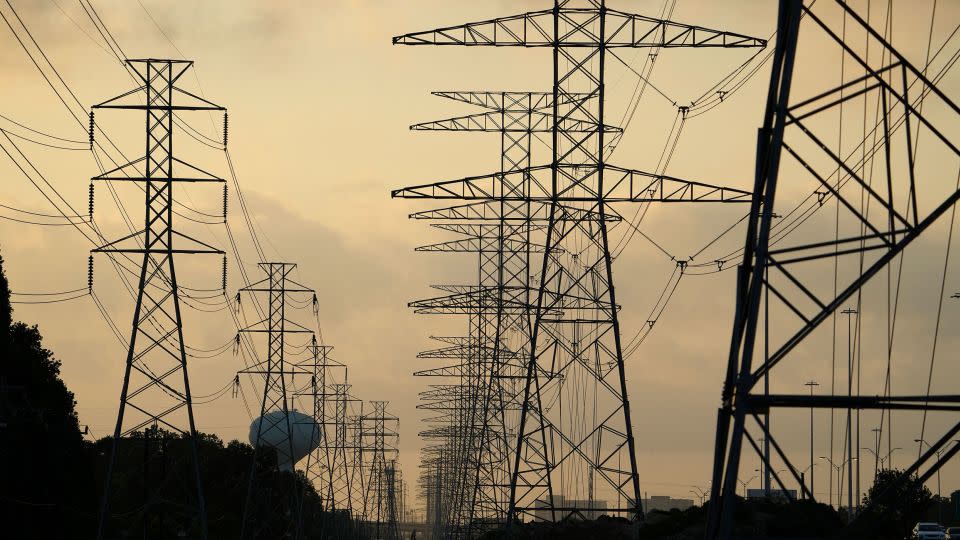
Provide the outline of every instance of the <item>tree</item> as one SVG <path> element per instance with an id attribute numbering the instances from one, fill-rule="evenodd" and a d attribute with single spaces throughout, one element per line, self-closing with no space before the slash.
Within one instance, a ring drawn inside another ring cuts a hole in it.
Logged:
<path id="1" fill-rule="evenodd" d="M 930 491 L 916 475 L 903 478 L 903 470 L 880 470 L 877 475 L 874 483 L 863 499 L 863 509 L 851 528 L 852 537 L 868 537 L 883 540 L 899 540 L 908 536 L 915 523 L 922 520 L 925 513 L 934 502 L 934 497 Z"/>
<path id="2" fill-rule="evenodd" d="M 63 538 L 72 536 L 75 531 L 88 529 L 95 507 L 88 490 L 77 488 L 90 486 L 92 471 L 91 460 L 80 430 L 74 396 L 60 378 L 60 363 L 51 352 L 43 347 L 41 334 L 37 327 L 13 321 L 9 287 L 0 257 L 0 480 L 0 512 L 4 525 L 4 534 L 12 538 Z"/>

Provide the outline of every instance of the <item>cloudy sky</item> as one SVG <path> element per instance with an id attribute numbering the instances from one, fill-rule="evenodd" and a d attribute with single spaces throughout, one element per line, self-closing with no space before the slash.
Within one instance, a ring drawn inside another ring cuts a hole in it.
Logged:
<path id="1" fill-rule="evenodd" d="M 471 279 L 471 257 L 414 253 L 413 247 L 449 238 L 405 217 L 424 206 L 389 198 L 390 188 L 492 172 L 500 166 L 497 136 L 410 132 L 411 123 L 475 112 L 429 94 L 437 90 L 548 90 L 552 69 L 548 51 L 481 48 L 405 48 L 390 45 L 394 35 L 545 7 L 546 1 L 332 0 L 311 3 L 257 0 L 161 1 L 97 0 L 96 9 L 127 57 L 188 58 L 196 62 L 195 73 L 183 85 L 230 109 L 230 154 L 268 258 L 298 262 L 297 280 L 317 289 L 324 339 L 349 368 L 354 395 L 365 400 L 387 400 L 400 419 L 400 461 L 409 481 L 416 477 L 422 413 L 415 408 L 424 383 L 410 374 L 431 365 L 415 358 L 418 351 L 434 347 L 428 336 L 462 334 L 465 321 L 412 315 L 406 302 L 435 295 L 428 285 Z M 733 273 L 684 276 L 652 333 L 626 361 L 643 492 L 687 497 L 691 486 L 707 486 L 733 306 Z M 7 26 L 0 26 L 0 68 L 4 81 L 0 114 L 31 128 L 79 142 L 64 146 L 84 148 L 86 107 L 129 90 L 131 82 L 80 5 L 66 0 L 9 0 L 0 10 L 25 41 L 17 14 L 83 106 L 55 95 Z M 894 383 L 906 393 L 923 393 L 934 357 L 933 391 L 949 391 L 956 382 L 960 301 L 944 302 L 935 357 L 933 337 L 944 276 L 947 296 L 960 289 L 955 256 L 945 265 L 949 216 L 913 247 L 905 260 L 892 357 Z M 63 378 L 77 396 L 81 419 L 98 437 L 112 431 L 125 351 L 87 296 L 64 304 L 17 305 L 16 317 L 39 324 L 49 346 L 63 362 Z M 685 123 L 667 172 L 671 175 L 748 189 L 752 186 L 755 135 L 765 98 L 768 70 L 765 65 L 721 105 Z M 676 106 L 691 102 L 750 57 L 750 50 L 686 50 L 661 52 L 651 79 L 659 92 L 647 91 L 612 162 L 625 167 L 654 171 L 677 118 Z M 85 287 L 89 244 L 73 227 L 33 226 L 0 219 L 0 243 L 12 289 L 18 292 L 64 291 Z M 710 263 L 743 245 L 741 226 L 697 256 L 698 250 L 744 215 L 745 208 L 680 206 L 651 209 L 642 230 L 672 257 Z M 626 340 L 641 330 L 677 264 L 644 239 L 634 236 L 616 262 L 615 275 Z M 672 19 L 767 38 L 775 26 L 775 3 L 758 1 L 718 2 L 679 0 Z M 52 149 L 13 139 L 70 205 L 85 215 L 88 179 L 98 172 L 89 152 Z M 836 384 L 845 386 L 846 318 L 839 318 L 835 340 L 829 323 L 794 362 L 773 377 L 772 385 L 782 393 L 803 392 L 808 379 L 829 387 L 834 340 L 844 369 Z M 887 356 L 886 283 L 868 291 L 862 306 L 862 393 L 880 394 Z M 923 66 L 930 33 L 931 2 L 912 2 L 895 10 L 892 40 L 916 65 Z M 245 438 L 250 419 L 241 400 L 226 397 L 197 407 L 198 428 L 226 439 Z M 812 95 L 841 80 L 840 57 L 812 38 L 799 61 L 807 76 L 797 83 L 797 96 Z M 46 214 L 55 210 L 5 155 L 0 154 L 0 203 Z M 237 333 L 228 313 L 186 311 L 187 337 L 198 348 L 217 349 Z M 229 382 L 243 363 L 228 350 L 223 355 L 194 361 L 190 372 L 195 394 L 212 394 Z M 94 288 L 125 336 L 133 304 L 106 262 L 98 259 Z M 607 73 L 610 115 L 622 119 L 639 80 L 618 62 Z M 785 448 L 806 467 L 808 417 L 798 412 L 775 417 Z M 138 119 L 103 112 L 97 118 L 128 155 L 143 151 Z M 900 466 L 915 453 L 921 418 L 895 415 L 892 446 Z M 215 259 L 185 262 L 181 282 L 197 289 L 219 285 L 220 262 Z M 238 204 L 232 199 L 230 220 L 247 272 L 255 275 L 257 258 Z M 107 235 L 124 235 L 124 222 L 107 190 L 98 190 L 96 220 Z M 933 51 L 951 36 L 960 7 L 940 2 L 932 29 Z M 223 176 L 229 173 L 222 152 L 187 142 L 183 150 L 194 162 Z M 930 182 L 949 188 L 958 164 L 930 150 Z M 785 188 L 784 213 L 818 187 L 799 174 Z M 187 195 L 196 207 L 219 212 L 217 188 L 190 187 Z M 188 224 L 183 227 L 218 246 L 229 247 L 223 226 Z M 661 13 L 661 0 L 619 0 L 610 6 L 649 15 Z M 817 413 L 817 455 L 829 454 L 829 412 Z M 190 121 L 205 135 L 218 138 L 221 119 L 200 114 Z M 943 471 L 944 493 L 960 486 L 960 467 L 950 463 Z M 849 153 L 862 126 L 855 119 L 836 143 Z M 833 231 L 835 215 L 823 211 L 809 225 L 815 232 Z M 877 416 L 863 413 L 862 446 L 870 447 Z M 120 189 L 118 196 L 136 222 L 140 215 L 136 198 Z M 958 77 L 951 71 L 939 83 L 948 96 L 958 96 Z M 643 50 L 619 53 L 637 71 L 647 56 Z M 940 435 L 950 418 L 931 417 L 926 432 Z M 935 66 L 941 67 L 960 45 L 951 38 Z M 826 467 L 817 468 L 817 492 L 826 496 Z M 750 456 L 741 468 L 748 479 L 759 465 Z M 871 5 L 878 28 L 886 11 Z M 845 81 L 862 74 L 845 64 Z M 232 261 L 230 290 L 240 282 Z M 837 416 L 835 452 L 843 445 Z M 26 136 L 7 120 L 0 127 Z M 820 285 L 833 284 L 831 266 Z M 851 30 L 850 42 L 862 43 L 862 35 Z"/>

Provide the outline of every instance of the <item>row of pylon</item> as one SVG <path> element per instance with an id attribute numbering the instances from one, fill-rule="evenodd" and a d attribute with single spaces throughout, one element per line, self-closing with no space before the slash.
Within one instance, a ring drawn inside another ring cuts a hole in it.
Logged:
<path id="1" fill-rule="evenodd" d="M 639 520 L 644 519 L 614 285 L 609 232 L 623 220 L 613 206 L 617 203 L 696 202 L 748 202 L 750 193 L 611 166 L 606 162 L 623 131 L 605 120 L 605 67 L 611 48 L 650 48 L 653 54 L 662 47 L 763 47 L 764 40 L 609 10 L 604 0 L 555 0 L 551 9 L 397 36 L 394 44 L 549 48 L 552 52 L 553 81 L 549 91 L 453 91 L 434 94 L 482 109 L 478 113 L 413 125 L 412 130 L 492 133 L 500 135 L 500 168 L 494 173 L 394 190 L 393 197 L 442 201 L 455 205 L 413 213 L 410 218 L 430 221 L 433 227 L 458 235 L 456 240 L 416 248 L 421 252 L 468 253 L 477 258 L 476 275 L 465 283 L 434 285 L 444 295 L 410 303 L 416 313 L 466 316 L 467 335 L 433 338 L 443 345 L 418 356 L 439 362 L 415 375 L 434 378 L 421 396 L 420 408 L 432 412 L 421 435 L 427 444 L 422 456 L 420 485 L 433 538 L 473 538 L 492 528 L 521 521 L 553 521 L 594 518 L 603 513 Z M 539 153 L 548 156 L 545 164 L 536 164 Z"/>
<path id="2" fill-rule="evenodd" d="M 226 146 L 226 109 L 176 86 L 193 62 L 182 60 L 145 59 L 126 62 L 140 87 L 97 105 L 93 109 L 140 110 L 146 115 L 146 155 L 92 178 L 95 182 L 136 182 L 144 192 L 144 229 L 93 249 L 123 263 L 140 261 L 139 281 L 117 420 L 108 459 L 97 538 L 128 536 L 166 537 L 170 530 L 190 538 L 209 538 L 204 472 L 194 412 L 195 397 L 190 388 L 188 361 L 196 351 L 185 342 L 182 309 L 196 301 L 212 302 L 219 294 L 196 298 L 178 285 L 174 258 L 205 254 L 226 257 L 225 252 L 174 229 L 177 202 L 173 191 L 183 183 L 221 183 L 226 181 L 173 155 L 174 131 L 184 128 L 184 111 L 219 111 L 224 113 L 224 150 Z M 292 280 L 293 262 L 260 262 L 265 278 L 241 288 L 233 302 L 227 293 L 225 263 L 220 303 L 231 313 L 238 328 L 235 349 L 252 361 L 234 377 L 234 397 L 241 392 L 240 374 L 251 376 L 260 394 L 260 413 L 251 426 L 252 455 L 244 505 L 229 511 L 243 514 L 240 530 L 218 532 L 246 539 L 305 538 L 308 530 L 337 538 L 366 537 L 398 539 L 405 489 L 397 461 L 398 418 L 388 412 L 386 401 L 372 401 L 365 413 L 363 402 L 352 395 L 345 365 L 331 358 L 332 347 L 317 342 L 317 330 L 295 321 L 291 312 L 311 304 L 317 314 L 316 292 Z M 167 440 L 185 441 L 189 449 L 188 479 L 166 461 Z M 266 302 L 253 301 L 256 323 L 241 324 L 241 293 L 266 297 Z M 306 515 L 302 510 L 311 485 L 326 516 Z M 130 447 L 143 446 L 142 463 L 131 469 Z M 93 116 L 91 112 L 91 145 L 95 144 Z M 307 340 L 298 346 L 289 342 L 298 336 Z M 306 414 L 295 409 L 306 400 Z M 224 188 L 224 220 L 226 224 L 226 192 Z M 256 345 L 261 334 L 266 346 Z M 133 494 L 131 486 L 143 487 Z"/>

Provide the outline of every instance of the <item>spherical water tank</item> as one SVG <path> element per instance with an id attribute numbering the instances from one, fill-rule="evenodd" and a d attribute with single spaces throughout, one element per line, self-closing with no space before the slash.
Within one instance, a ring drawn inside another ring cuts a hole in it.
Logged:
<path id="1" fill-rule="evenodd" d="M 284 416 L 285 412 L 281 410 L 268 413 L 261 417 L 254 420 L 250 427 L 249 437 L 251 445 L 256 446 L 258 431 L 260 435 L 258 444 L 262 447 L 271 447 L 277 450 L 278 467 L 284 471 L 292 471 L 294 465 L 307 455 L 321 443 L 321 434 L 318 426 L 312 417 L 294 410 L 288 411 L 286 420 Z M 290 441 L 286 441 L 288 432 Z M 290 458 L 292 445 L 292 461 Z"/>

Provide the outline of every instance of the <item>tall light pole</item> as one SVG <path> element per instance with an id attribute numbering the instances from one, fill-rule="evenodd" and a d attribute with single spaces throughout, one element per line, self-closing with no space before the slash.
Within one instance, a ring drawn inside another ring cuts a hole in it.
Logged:
<path id="1" fill-rule="evenodd" d="M 853 351 L 853 316 L 858 314 L 857 310 L 853 308 L 847 308 L 840 313 L 847 315 L 848 323 L 848 398 L 852 398 L 853 384 L 853 360 L 854 356 Z M 848 406 L 846 423 L 847 431 L 847 436 L 848 456 L 853 456 L 852 417 L 851 409 Z M 847 471 L 848 491 L 848 507 L 852 512 L 853 504 L 853 470 L 851 466 Z"/>
<path id="2" fill-rule="evenodd" d="M 832 459 L 826 456 L 820 456 L 819 459 L 824 460 L 828 462 L 832 470 L 836 469 L 839 476 L 839 467 L 833 463 Z M 832 507 L 833 503 L 833 482 L 830 480 L 828 489 L 829 497 L 829 503 Z M 840 479 L 838 475 L 838 490 L 839 488 Z"/>
<path id="3" fill-rule="evenodd" d="M 811 486 L 810 488 L 811 500 L 815 500 L 816 498 L 813 491 L 812 482 L 813 471 L 816 464 L 811 463 L 808 467 L 801 471 L 800 472 L 800 477 L 801 483 L 800 490 L 800 496 L 803 497 L 804 496 L 803 483 L 804 485 L 805 474 L 810 470 L 811 476 Z"/>
<path id="4" fill-rule="evenodd" d="M 690 490 L 690 492 L 700 498 L 700 505 L 703 506 L 707 491 L 702 489 L 697 486 L 693 486 L 695 490 Z"/>
<path id="5" fill-rule="evenodd" d="M 810 414 L 810 490 L 811 496 L 814 492 L 814 476 L 815 476 L 813 468 L 814 460 L 814 410 L 811 403 Z M 820 384 L 812 380 L 804 384 L 809 387 L 811 397 L 813 396 L 814 390 Z"/>
<path id="6" fill-rule="evenodd" d="M 842 507 L 842 476 L 840 472 L 845 465 L 859 459 L 855 457 L 846 460 L 838 465 L 833 463 L 833 461 L 828 457 L 824 456 L 820 456 L 819 459 L 825 460 L 830 464 L 832 468 L 837 470 L 838 507 Z M 830 499 L 832 502 L 832 483 L 831 481 L 830 490 Z"/>
<path id="7" fill-rule="evenodd" d="M 756 474 L 750 478 L 746 481 L 738 480 L 743 489 L 745 499 L 747 496 L 747 488 L 750 483 L 760 475 Z M 755 472 L 759 473 L 760 471 L 759 469 L 755 469 Z"/>
<path id="8" fill-rule="evenodd" d="M 942 498 L 941 491 L 941 484 L 940 463 L 941 456 L 945 449 L 942 449 L 935 452 L 937 459 L 937 477 L 938 521 L 942 521 L 942 507 L 939 500 Z M 914 442 L 919 443 L 922 450 L 922 445 L 926 444 L 928 447 L 932 448 L 930 444 L 923 439 L 914 439 Z M 953 443 L 960 443 L 960 440 L 954 440 Z"/>
<path id="9" fill-rule="evenodd" d="M 891 457 L 892 453 L 898 450 L 904 450 L 900 447 L 895 447 L 897 448 L 892 448 L 886 455 L 885 457 L 881 458 L 880 459 L 880 466 L 886 468 L 886 464 L 887 460 Z"/>

